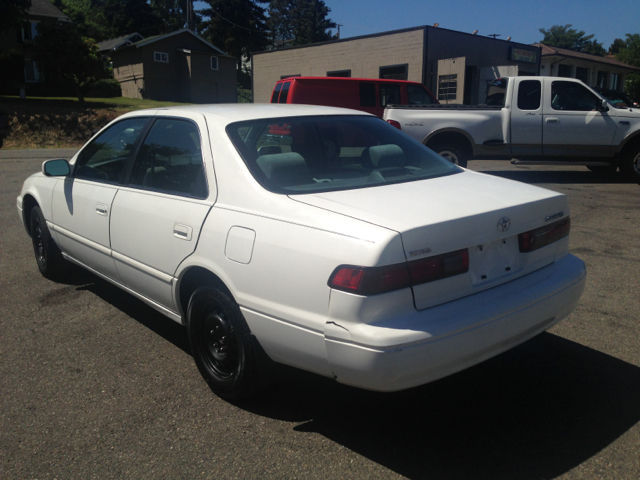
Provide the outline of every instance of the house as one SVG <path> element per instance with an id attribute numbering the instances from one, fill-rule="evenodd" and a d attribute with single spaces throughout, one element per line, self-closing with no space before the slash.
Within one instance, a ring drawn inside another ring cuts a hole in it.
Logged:
<path id="1" fill-rule="evenodd" d="M 634 67 L 608 56 L 603 57 L 547 45 L 541 43 L 533 45 L 541 48 L 541 57 L 540 74 L 547 76 L 566 77 L 579 79 L 589 86 L 623 92 L 625 75 L 640 72 L 640 68 Z"/>
<path id="2" fill-rule="evenodd" d="M 37 65 L 33 60 L 33 41 L 38 34 L 39 24 L 46 22 L 52 23 L 61 22 L 70 22 L 68 17 L 48 0 L 32 0 L 26 21 L 20 29 L 12 29 L 0 33 L 0 52 L 2 52 L 0 60 L 3 65 L 3 72 L 0 79 L 0 92 L 5 93 L 17 94 L 19 88 L 26 86 L 36 87 L 45 82 L 44 76 L 39 71 Z"/>
<path id="3" fill-rule="evenodd" d="M 540 47 L 533 46 L 481 35 L 445 29 L 436 24 L 432 26 L 422 26 L 312 44 L 252 53 L 253 81 L 253 100 L 257 103 L 268 103 L 276 81 L 289 76 L 334 76 L 409 80 L 422 83 L 444 103 L 467 104 L 477 104 L 485 101 L 488 82 L 500 76 L 509 75 L 537 75 L 540 70 Z"/>
<path id="4" fill-rule="evenodd" d="M 193 103 L 237 103 L 237 58 L 228 55 L 189 29 L 185 28 L 168 34 L 151 37 L 126 45 L 120 46 L 111 52 L 114 78 L 120 82 L 123 96 L 131 98 L 147 98 L 157 100 Z"/>

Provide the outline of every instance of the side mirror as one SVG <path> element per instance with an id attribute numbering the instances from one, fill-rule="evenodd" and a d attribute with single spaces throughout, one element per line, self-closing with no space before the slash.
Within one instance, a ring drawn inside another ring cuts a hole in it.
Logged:
<path id="1" fill-rule="evenodd" d="M 599 106 L 598 111 L 604 112 L 609 111 L 608 103 L 607 100 L 603 99 L 602 98 Z"/>
<path id="2" fill-rule="evenodd" d="M 44 161 L 42 165 L 42 173 L 46 176 L 68 176 L 70 173 L 70 168 L 69 164 L 66 159 L 53 159 Z"/>

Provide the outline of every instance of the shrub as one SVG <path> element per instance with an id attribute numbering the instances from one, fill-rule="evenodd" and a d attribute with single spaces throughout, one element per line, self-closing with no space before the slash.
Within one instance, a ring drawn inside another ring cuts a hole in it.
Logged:
<path id="1" fill-rule="evenodd" d="M 102 98 L 120 97 L 122 95 L 120 83 L 114 79 L 101 79 L 89 82 L 84 85 L 85 97 Z"/>

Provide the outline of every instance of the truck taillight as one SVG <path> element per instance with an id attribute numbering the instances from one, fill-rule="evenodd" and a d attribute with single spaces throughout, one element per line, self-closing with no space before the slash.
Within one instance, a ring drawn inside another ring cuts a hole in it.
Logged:
<path id="1" fill-rule="evenodd" d="M 389 120 L 391 119 L 385 121 L 388 121 L 386 122 L 393 126 L 400 130 L 401 130 L 401 124 L 398 122 L 394 120 Z"/>
<path id="2" fill-rule="evenodd" d="M 569 235 L 570 227 L 570 218 L 566 218 L 549 225 L 525 232 L 518 235 L 519 247 L 519 252 L 529 252 L 534 251 L 559 240 Z"/>
<path id="3" fill-rule="evenodd" d="M 385 293 L 442 279 L 467 272 L 469 268 L 469 256 L 468 249 L 464 249 L 418 260 L 380 267 L 363 267 L 344 265 L 337 267 L 329 278 L 328 286 L 335 289 L 366 296 Z"/>

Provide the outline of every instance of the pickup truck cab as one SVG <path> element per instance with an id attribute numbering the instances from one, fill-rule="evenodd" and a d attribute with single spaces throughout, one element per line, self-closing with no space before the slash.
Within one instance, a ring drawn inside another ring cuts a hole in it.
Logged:
<path id="1" fill-rule="evenodd" d="M 382 118 L 386 106 L 390 104 L 405 105 L 421 105 L 438 104 L 438 101 L 421 83 L 401 80 L 333 77 L 332 77 L 290 77 L 277 82 L 272 93 L 271 103 L 281 103 L 331 106 L 354 109 L 370 113 Z"/>
<path id="2" fill-rule="evenodd" d="M 640 110 L 631 108 L 618 109 L 579 80 L 554 77 L 506 77 L 497 79 L 488 85 L 486 105 L 388 106 L 383 116 L 385 120 L 455 163 L 464 167 L 468 159 L 486 159 L 517 158 L 520 163 L 584 165 L 596 172 L 611 173 L 619 167 L 624 176 L 633 181 L 640 179 Z"/>

